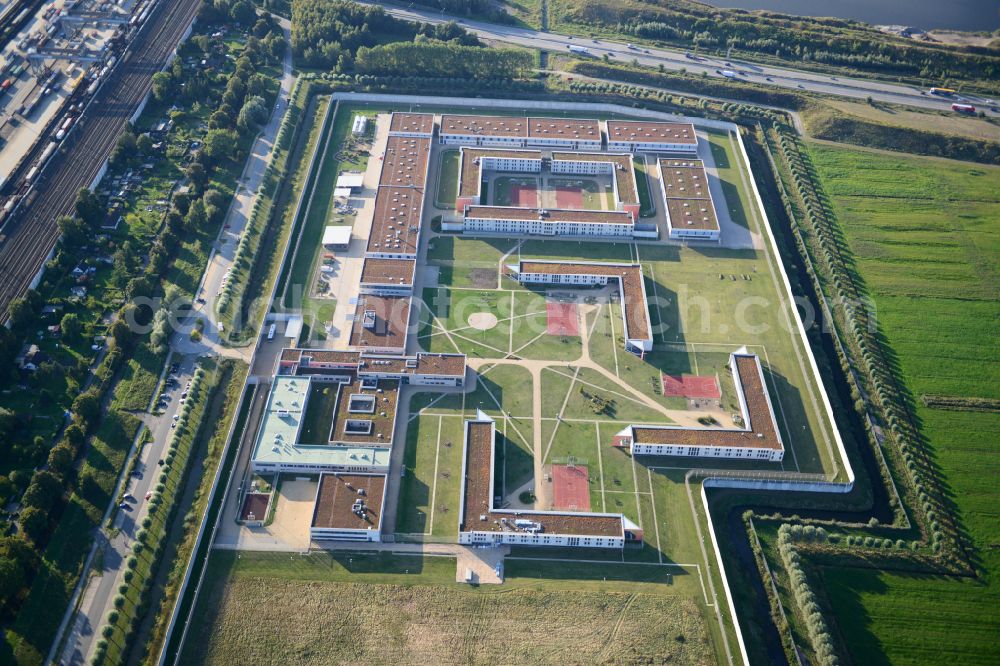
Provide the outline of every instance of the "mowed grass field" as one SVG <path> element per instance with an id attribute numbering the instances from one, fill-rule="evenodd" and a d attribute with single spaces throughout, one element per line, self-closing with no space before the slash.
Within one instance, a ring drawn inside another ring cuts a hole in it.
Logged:
<path id="1" fill-rule="evenodd" d="M 848 644 L 856 663 L 934 664 L 946 653 L 957 663 L 999 663 L 1000 587 L 995 580 L 1000 573 L 1000 494 L 995 481 L 1000 473 L 1000 458 L 995 454 L 1000 414 L 927 409 L 918 398 L 926 394 L 1000 399 L 1000 173 L 1000 169 L 928 158 L 890 156 L 874 152 L 813 145 L 810 151 L 877 310 L 878 322 L 898 360 L 902 377 L 917 401 L 917 416 L 963 524 L 972 537 L 983 574 L 979 583 L 853 570 L 825 572 L 837 620 L 852 637 Z"/>
<path id="2" fill-rule="evenodd" d="M 284 663 L 313 664 L 361 663 L 470 664 L 654 663 L 715 664 L 699 606 L 686 595 L 689 585 L 673 585 L 661 568 L 616 565 L 633 580 L 602 580 L 597 570 L 563 565 L 541 578 L 532 578 L 538 567 L 510 564 L 506 586 L 474 588 L 454 582 L 454 559 L 377 556 L 354 552 L 334 555 L 320 552 L 304 557 L 284 554 L 214 553 L 198 615 L 207 621 L 192 625 L 182 664 Z"/>

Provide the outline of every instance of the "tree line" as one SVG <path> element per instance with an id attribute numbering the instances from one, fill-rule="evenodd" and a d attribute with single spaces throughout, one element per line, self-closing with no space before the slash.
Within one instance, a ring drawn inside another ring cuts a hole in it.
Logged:
<path id="1" fill-rule="evenodd" d="M 359 48 L 355 61 L 355 70 L 361 74 L 405 74 L 425 76 L 452 76 L 464 78 L 521 78 L 529 75 L 535 63 L 533 55 L 527 51 L 512 49 L 488 49 L 441 42 L 400 42 L 370 47 Z"/>

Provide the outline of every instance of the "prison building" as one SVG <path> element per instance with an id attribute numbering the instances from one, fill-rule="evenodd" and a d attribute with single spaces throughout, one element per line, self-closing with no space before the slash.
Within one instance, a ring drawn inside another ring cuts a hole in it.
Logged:
<path id="1" fill-rule="evenodd" d="M 600 548 L 621 548 L 630 543 L 641 543 L 643 535 L 642 529 L 622 514 L 578 512 L 542 511 L 520 511 L 495 508 L 495 452 L 496 434 L 495 421 L 479 409 L 476 418 L 465 421 L 463 444 L 463 461 L 464 481 L 460 493 L 459 543 L 469 545 L 513 545 Z"/>
<path id="2" fill-rule="evenodd" d="M 385 506 L 386 474 L 322 474 L 318 484 L 310 526 L 310 537 L 315 540 L 327 540 L 373 542 L 380 541 L 381 520 Z"/>
<path id="3" fill-rule="evenodd" d="M 416 138 L 397 136 L 391 136 L 387 139 L 385 151 L 382 156 L 382 167 L 380 171 L 379 186 L 384 187 L 416 188 L 422 190 L 426 187 L 429 163 L 431 140 L 427 138 Z"/>
<path id="4" fill-rule="evenodd" d="M 390 119 L 389 136 L 393 136 L 415 138 L 432 138 L 434 130 L 434 119 L 433 114 L 393 112 Z"/>
<path id="5" fill-rule="evenodd" d="M 419 241 L 419 235 L 423 212 L 423 190 L 411 187 L 390 187 L 379 187 L 375 200 L 374 211 L 367 247 L 366 256 L 370 258 L 395 259 L 415 259 Z"/>
<path id="6" fill-rule="evenodd" d="M 362 442 L 346 443 L 334 431 L 335 426 L 331 426 L 331 431 L 302 442 L 302 426 L 309 404 L 309 397 L 314 384 L 311 377 L 280 375 L 273 379 L 251 458 L 252 470 L 262 473 L 315 473 L 325 471 L 366 472 L 387 472 L 389 463 L 388 447 L 391 440 L 391 423 L 389 441 L 380 446 L 371 446 Z M 350 405 L 352 393 L 350 388 L 344 390 L 345 405 Z M 371 389 L 372 394 L 377 391 L 377 387 Z"/>
<path id="7" fill-rule="evenodd" d="M 339 381 L 348 381 L 355 373 L 360 378 L 392 379 L 404 384 L 427 386 L 459 387 L 463 385 L 466 372 L 466 356 L 462 354 L 422 353 L 410 356 L 319 349 L 285 348 L 280 354 L 276 364 L 275 374 L 306 376 L 332 377 Z"/>
<path id="8" fill-rule="evenodd" d="M 608 151 L 635 152 L 676 152 L 693 154 L 697 152 L 697 139 L 694 126 L 689 123 L 680 123 L 641 121 L 606 120 L 607 146 Z"/>
<path id="9" fill-rule="evenodd" d="M 442 228 L 449 231 L 459 231 L 469 235 L 499 234 L 504 235 L 537 235 L 541 236 L 629 238 L 633 236 L 635 225 L 631 215 L 623 212 L 569 209 L 547 209 L 491 206 L 470 206 L 461 221 L 444 223 Z"/>
<path id="10" fill-rule="evenodd" d="M 766 386 L 759 357 L 743 348 L 731 354 L 730 362 L 742 423 L 741 428 L 697 428 L 674 426 L 650 426 L 630 425 L 615 435 L 611 444 L 627 449 L 634 455 L 695 456 L 779 462 L 783 459 L 784 447 Z"/>
<path id="11" fill-rule="evenodd" d="M 558 148 L 576 150 L 600 150 L 602 145 L 602 135 L 599 121 L 595 119 L 576 119 L 531 117 L 527 119 L 528 136 L 526 145 L 531 147 L 548 148 Z"/>
<path id="12" fill-rule="evenodd" d="M 631 154 L 594 153 L 577 153 L 560 152 L 552 154 L 550 166 L 553 174 L 586 175 L 612 175 L 614 201 L 617 210 L 629 213 L 636 222 L 639 218 L 640 208 L 634 163 Z"/>
<path id="13" fill-rule="evenodd" d="M 569 286 L 603 286 L 614 280 L 618 283 L 625 337 L 625 349 L 640 356 L 652 349 L 653 339 L 648 311 L 648 304 L 641 265 L 612 263 L 540 261 L 522 261 L 517 265 L 507 265 L 508 272 L 515 279 L 524 284 L 557 284 Z"/>
<path id="14" fill-rule="evenodd" d="M 408 332 L 410 305 L 410 296 L 380 296 L 372 294 L 358 296 L 349 344 L 353 349 L 380 352 L 402 353 L 405 351 Z"/>
<path id="15" fill-rule="evenodd" d="M 676 240 L 697 240 L 718 241 L 720 237 L 720 228 L 712 195 L 710 190 L 707 173 L 701 160 L 689 159 L 665 159 L 661 158 L 658 162 L 661 198 L 666 214 L 668 226 L 668 238 Z"/>
<path id="16" fill-rule="evenodd" d="M 542 156 L 540 151 L 487 149 L 467 147 L 461 147 L 460 152 L 458 195 L 456 202 L 456 211 L 462 214 L 468 206 L 481 204 L 483 171 L 523 173 L 540 173 L 542 168 Z"/>
<path id="17" fill-rule="evenodd" d="M 526 147 L 581 150 L 601 150 L 602 138 L 599 121 L 591 119 L 541 118 L 532 118 L 501 116 L 480 116 L 445 114 L 441 119 L 439 138 L 442 144 L 506 148 L 522 148 Z"/>
<path id="18" fill-rule="evenodd" d="M 370 294 L 382 296 L 406 296 L 411 294 L 413 283 L 416 263 L 414 259 L 388 259 L 369 257 L 364 260 L 360 283 L 360 293 L 365 294 Z"/>

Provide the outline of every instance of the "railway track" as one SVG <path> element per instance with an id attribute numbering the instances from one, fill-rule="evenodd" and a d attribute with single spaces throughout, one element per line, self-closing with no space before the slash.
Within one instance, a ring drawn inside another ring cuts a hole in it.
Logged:
<path id="1" fill-rule="evenodd" d="M 59 216 L 71 213 L 77 192 L 80 188 L 89 186 L 96 176 L 129 118 L 150 89 L 152 76 L 162 68 L 168 56 L 177 45 L 200 6 L 201 0 L 160 0 L 143 25 L 96 97 L 79 120 L 73 142 L 58 152 L 38 178 L 35 195 L 29 205 L 24 205 L 5 227 L 6 238 L 0 246 L 0 323 L 7 321 L 9 303 L 25 293 L 57 241 L 59 235 L 56 220 Z"/>

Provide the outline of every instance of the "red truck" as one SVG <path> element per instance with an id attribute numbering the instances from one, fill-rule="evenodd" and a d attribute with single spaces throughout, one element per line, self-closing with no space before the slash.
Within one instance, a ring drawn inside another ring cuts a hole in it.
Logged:
<path id="1" fill-rule="evenodd" d="M 951 105 L 953 111 L 960 113 L 972 115 L 976 113 L 976 109 L 973 105 L 967 104 L 963 104 L 955 103 Z"/>

